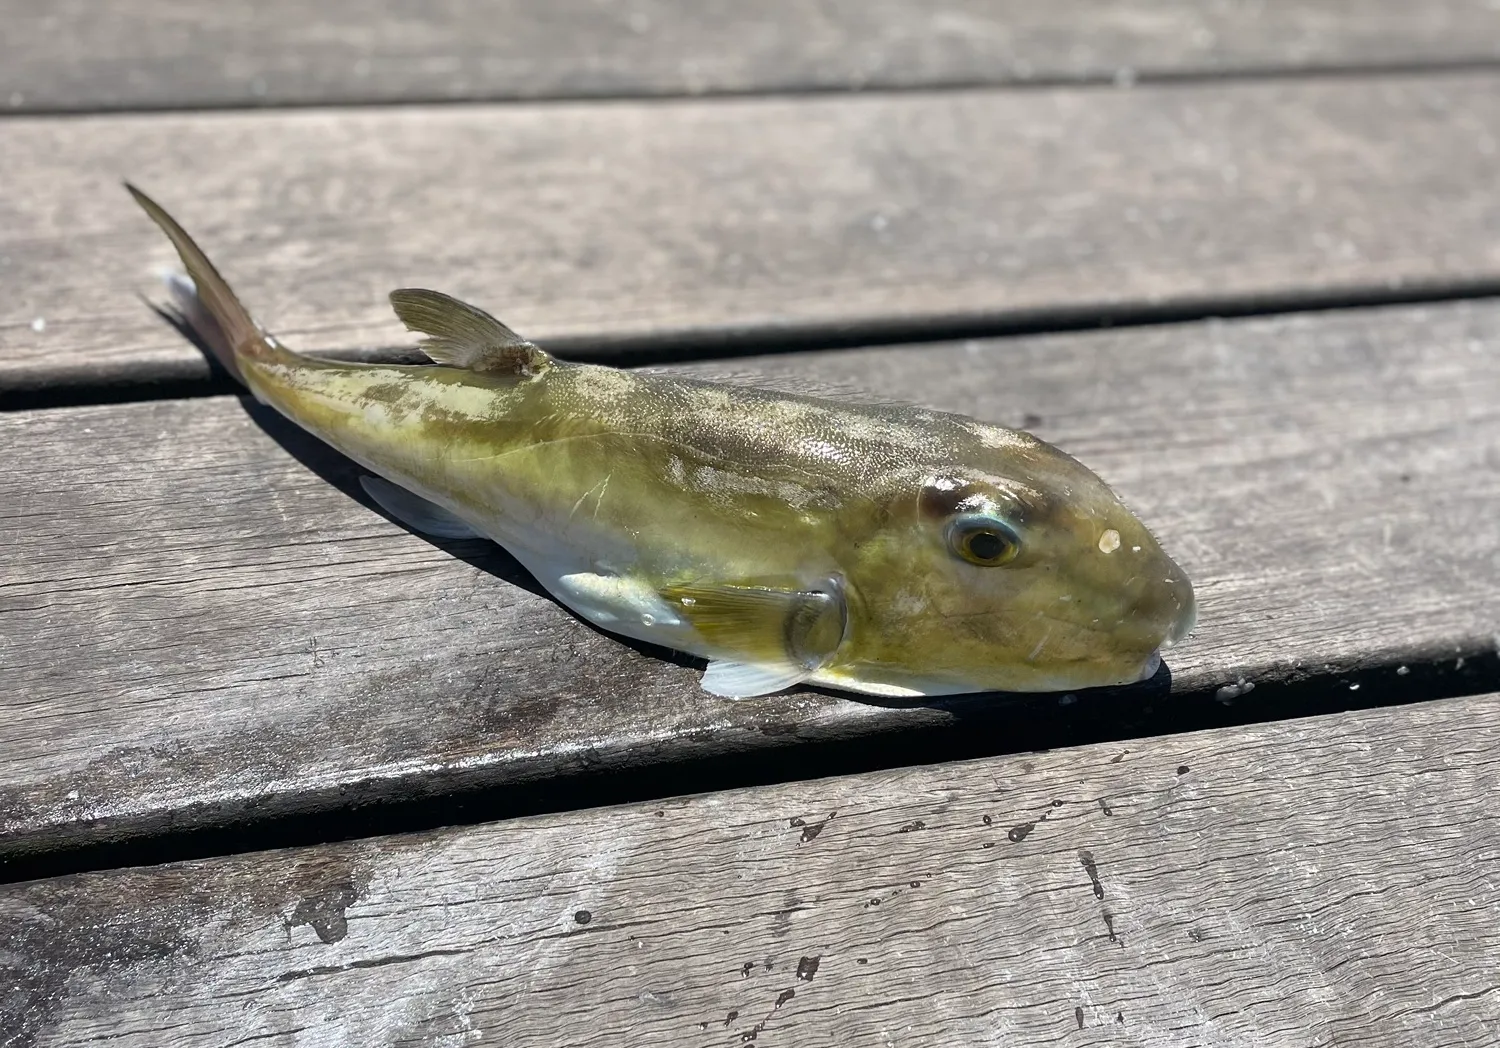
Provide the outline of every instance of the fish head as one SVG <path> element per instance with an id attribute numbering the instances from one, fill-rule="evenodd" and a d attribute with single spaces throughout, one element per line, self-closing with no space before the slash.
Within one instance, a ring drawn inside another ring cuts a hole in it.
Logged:
<path id="1" fill-rule="evenodd" d="M 848 581 L 854 596 L 851 639 L 873 678 L 923 694 L 986 690 L 1059 691 L 1133 683 L 1155 675 L 1162 650 L 1183 638 L 1195 623 L 1196 605 L 1191 582 L 1140 521 L 1099 477 L 1070 456 L 1028 434 L 974 424 L 970 439 L 952 441 L 940 463 L 896 471 L 879 486 L 883 527 L 857 550 Z"/>

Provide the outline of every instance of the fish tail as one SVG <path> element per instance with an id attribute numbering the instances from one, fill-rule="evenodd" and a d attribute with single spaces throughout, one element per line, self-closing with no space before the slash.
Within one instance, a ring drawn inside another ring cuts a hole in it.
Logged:
<path id="1" fill-rule="evenodd" d="M 187 322 L 221 366 L 243 384 L 248 385 L 244 363 L 248 360 L 278 360 L 292 355 L 265 332 L 249 313 L 203 252 L 181 226 L 157 203 L 134 186 L 126 182 L 126 189 L 173 243 L 187 274 L 171 273 L 165 279 L 168 289 Z"/>

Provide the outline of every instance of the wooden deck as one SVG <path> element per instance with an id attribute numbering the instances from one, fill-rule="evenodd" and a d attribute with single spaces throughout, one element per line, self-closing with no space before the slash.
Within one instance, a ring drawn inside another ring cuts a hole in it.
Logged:
<path id="1" fill-rule="evenodd" d="M 1475 1046 L 1500 1038 L 1500 310 L 1500 9 L 1494 2 L 1205 4 L 1169 1 L 584 2 L 225 4 L 0 3 L 0 717 L 0 1046 L 917 1045 Z M 423 540 L 368 505 L 352 464 L 236 394 L 144 300 L 170 251 L 118 185 L 136 180 L 183 218 L 265 323 L 295 347 L 375 360 L 412 355 L 384 294 L 417 282 L 472 298 L 561 355 L 862 388 L 1031 429 L 1094 466 L 1135 506 L 1196 582 L 1201 624 L 1152 682 L 1108 693 L 875 704 L 811 690 L 733 704 L 701 693 L 693 666 L 580 625 L 491 544 Z"/>

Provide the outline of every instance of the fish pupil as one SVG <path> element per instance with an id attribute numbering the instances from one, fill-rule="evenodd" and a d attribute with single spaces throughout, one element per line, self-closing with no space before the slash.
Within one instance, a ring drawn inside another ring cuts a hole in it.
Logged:
<path id="1" fill-rule="evenodd" d="M 972 555 L 981 560 L 993 560 L 998 558 L 1005 552 L 1006 542 L 999 534 L 989 531 L 981 531 L 972 534 L 969 539 L 969 548 Z"/>

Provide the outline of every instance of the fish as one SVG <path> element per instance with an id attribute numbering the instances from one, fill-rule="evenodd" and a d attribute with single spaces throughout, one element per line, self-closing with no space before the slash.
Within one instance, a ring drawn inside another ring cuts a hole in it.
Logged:
<path id="1" fill-rule="evenodd" d="M 254 320 L 200 248 L 165 210 L 128 182 L 127 190 L 174 245 L 186 272 L 168 280 L 185 318 L 219 363 L 257 399 L 369 471 L 360 483 L 376 505 L 417 533 L 443 539 L 484 538 L 502 546 L 564 607 L 601 630 L 705 660 L 700 686 L 710 695 L 741 700 L 807 685 L 857 695 L 910 698 L 989 692 L 1059 692 L 1136 683 L 1157 674 L 1162 653 L 1194 628 L 1197 608 L 1191 580 L 1107 484 L 1084 464 L 1028 432 L 924 407 L 558 359 L 476 306 L 432 289 L 400 288 L 388 298 L 431 364 L 349 362 L 293 352 Z"/>

